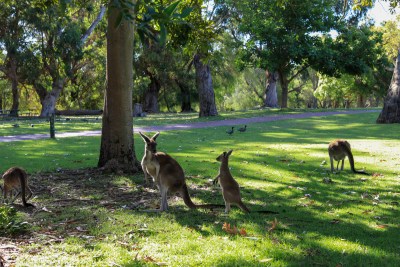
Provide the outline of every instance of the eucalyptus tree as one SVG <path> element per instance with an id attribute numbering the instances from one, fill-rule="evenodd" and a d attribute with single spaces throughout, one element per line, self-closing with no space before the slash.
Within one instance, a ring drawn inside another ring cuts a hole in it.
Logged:
<path id="1" fill-rule="evenodd" d="M 28 14 L 27 22 L 31 27 L 31 46 L 32 56 L 28 62 L 24 65 L 26 79 L 28 83 L 32 84 L 40 99 L 42 106 L 40 116 L 45 117 L 50 116 L 54 111 L 56 103 L 66 84 L 72 80 L 79 69 L 85 66 L 82 61 L 85 51 L 84 46 L 85 42 L 89 36 L 101 19 L 105 11 L 105 7 L 99 7 L 96 9 L 91 4 L 82 8 L 73 8 L 71 5 L 68 13 L 63 11 L 64 6 L 60 5 L 52 5 L 47 7 L 32 6 L 26 11 Z M 88 12 L 96 10 L 97 16 L 91 17 Z"/>
<path id="2" fill-rule="evenodd" d="M 18 85 L 23 82 L 22 73 L 22 67 L 29 56 L 27 40 L 29 37 L 27 32 L 26 15 L 27 17 L 26 11 L 29 7 L 26 1 L 11 1 L 3 2 L 0 2 L 0 48 L 6 56 L 1 59 L 0 71 L 3 75 L 1 77 L 7 79 L 11 82 L 12 90 L 12 105 L 10 114 L 15 116 L 18 115 L 19 103 L 19 89 Z"/>
<path id="3" fill-rule="evenodd" d="M 337 2 L 333 1 L 310 0 L 278 1 L 273 0 L 265 1 L 247 1 L 233 1 L 232 6 L 237 15 L 239 22 L 239 29 L 244 37 L 245 47 L 241 58 L 243 64 L 249 64 L 268 71 L 270 83 L 276 83 L 276 74 L 278 74 L 280 84 L 282 89 L 281 108 L 287 107 L 288 91 L 289 85 L 298 75 L 309 67 L 330 75 L 340 75 L 340 73 L 347 73 L 358 74 L 363 72 L 371 61 L 376 45 L 376 41 L 368 30 L 347 26 L 345 18 L 341 18 L 335 10 Z M 339 35 L 333 39 L 330 32 L 335 29 Z"/>
<path id="4" fill-rule="evenodd" d="M 388 21 L 381 27 L 376 30 L 383 32 L 384 44 L 384 48 L 388 54 L 389 58 L 391 59 L 394 64 L 394 69 L 387 69 L 392 71 L 392 79 L 389 85 L 387 90 L 383 108 L 377 120 L 377 123 L 400 123 L 400 65 L 400 47 L 399 43 L 400 37 L 399 21 Z"/>
<path id="5" fill-rule="evenodd" d="M 140 169 L 140 165 L 136 157 L 135 152 L 133 138 L 132 102 L 133 72 L 134 38 L 135 30 L 143 42 L 147 35 L 156 40 L 162 45 L 166 42 L 167 36 L 167 25 L 173 20 L 181 20 L 190 13 L 191 8 L 183 10 L 180 14 L 175 11 L 179 2 L 175 2 L 166 6 L 161 4 L 156 6 L 150 1 L 111 0 L 108 5 L 107 48 L 107 81 L 104 99 L 104 105 L 102 131 L 99 161 L 98 162 L 98 167 L 103 167 L 113 172 L 124 171 L 130 173 L 136 172 Z"/>

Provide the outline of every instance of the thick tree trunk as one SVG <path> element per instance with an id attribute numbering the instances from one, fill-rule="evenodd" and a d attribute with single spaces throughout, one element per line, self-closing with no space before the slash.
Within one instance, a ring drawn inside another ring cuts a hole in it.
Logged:
<path id="1" fill-rule="evenodd" d="M 193 60 L 196 72 L 196 84 L 199 96 L 199 105 L 200 109 L 199 113 L 199 117 L 216 116 L 218 115 L 215 102 L 215 94 L 213 88 L 213 83 L 209 65 L 201 62 L 201 58 L 199 54 L 196 54 Z"/>
<path id="2" fill-rule="evenodd" d="M 279 75 L 280 83 L 282 91 L 281 108 L 287 108 L 288 94 L 288 86 L 289 82 L 287 78 L 287 76 L 284 72 L 280 71 L 279 70 Z"/>
<path id="3" fill-rule="evenodd" d="M 397 57 L 395 67 L 390 85 L 388 91 L 387 95 L 384 101 L 383 109 L 380 114 L 377 120 L 377 123 L 400 123 L 400 48 L 399 48 Z"/>
<path id="4" fill-rule="evenodd" d="M 55 111 L 55 106 L 59 96 L 63 89 L 64 85 L 64 81 L 59 78 L 58 78 L 53 81 L 52 87 L 52 91 L 48 92 L 47 93 L 42 101 L 41 100 L 42 108 L 41 112 L 40 117 L 50 117 Z"/>
<path id="5" fill-rule="evenodd" d="M 159 81 L 155 78 L 151 76 L 150 79 L 150 83 L 147 89 L 144 94 L 143 99 L 143 111 L 150 113 L 158 113 L 159 111 L 158 99 L 159 93 L 161 86 Z"/>
<path id="6" fill-rule="evenodd" d="M 17 63 L 15 59 L 13 57 L 10 61 L 10 65 L 11 65 L 10 69 L 11 73 L 10 74 L 12 85 L 12 105 L 10 113 L 10 116 L 18 116 L 19 102 L 19 97 L 18 82 L 17 67 Z"/>
<path id="7" fill-rule="evenodd" d="M 271 71 L 266 70 L 266 86 L 264 98 L 264 102 L 263 107 L 279 108 L 276 88 L 277 88 L 278 77 L 279 77 L 277 72 Z"/>
<path id="8" fill-rule="evenodd" d="M 140 165 L 136 158 L 134 147 L 133 130 L 132 98 L 133 76 L 133 57 L 134 25 L 132 21 L 127 20 L 123 20 L 119 26 L 115 28 L 115 22 L 118 15 L 122 10 L 116 8 L 108 17 L 107 38 L 107 83 L 105 93 L 101 143 L 98 167 L 102 167 L 106 170 L 112 172 L 117 172 L 122 171 L 128 173 L 134 173 L 138 171 Z"/>

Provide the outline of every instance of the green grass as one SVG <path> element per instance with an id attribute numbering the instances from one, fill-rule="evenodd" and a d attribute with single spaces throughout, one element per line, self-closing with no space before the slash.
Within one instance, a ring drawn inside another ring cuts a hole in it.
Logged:
<path id="1" fill-rule="evenodd" d="M 215 159 L 221 152 L 233 149 L 230 162 L 231 171 L 241 187 L 243 201 L 252 210 L 268 210 L 280 212 L 276 215 L 246 214 L 234 207 L 228 217 L 222 211 L 190 210 L 185 207 L 181 198 L 170 197 L 170 210 L 161 214 L 147 214 L 140 211 L 146 205 L 156 205 L 159 201 L 159 193 L 144 187 L 143 174 L 129 177 L 100 175 L 95 177 L 84 169 L 76 176 L 62 170 L 96 166 L 101 138 L 91 137 L 29 141 L 0 144 L 1 151 L 0 164 L 2 171 L 13 165 L 20 165 L 28 170 L 34 191 L 40 192 L 32 202 L 40 208 L 46 207 L 49 212 L 26 214 L 26 220 L 32 224 L 31 231 L 38 238 L 34 244 L 24 246 L 16 266 L 140 266 L 166 263 L 170 266 L 256 266 L 260 265 L 285 266 L 308 266 L 312 265 L 345 266 L 397 266 L 400 259 L 400 213 L 399 208 L 400 196 L 399 145 L 398 125 L 374 124 L 378 113 L 362 114 L 329 116 L 251 124 L 245 133 L 226 134 L 226 127 L 218 127 L 179 131 L 162 132 L 157 140 L 159 149 L 176 158 L 185 171 L 192 198 L 197 203 L 224 203 L 219 188 L 211 186 L 209 181 L 218 174 L 219 163 Z M 347 160 L 344 171 L 331 175 L 327 150 L 328 142 L 338 138 L 347 139 L 351 143 L 357 169 L 365 168 L 370 176 L 352 174 Z M 230 235 L 221 228 L 225 222 L 247 231 L 248 236 Z M 135 134 L 136 157 L 141 158 L 143 154 L 143 141 Z M 139 212 L 129 205 L 149 196 L 153 200 L 139 206 Z M 275 228 L 268 232 L 275 218 L 279 221 Z M 323 183 L 324 178 L 332 179 L 332 183 Z"/>
<path id="2" fill-rule="evenodd" d="M 287 109 L 258 109 L 254 110 L 239 111 L 225 112 L 220 112 L 218 116 L 212 117 L 207 117 L 199 118 L 197 112 L 189 113 L 171 113 L 149 114 L 147 117 L 133 118 L 134 127 L 140 127 L 160 125 L 166 125 L 180 123 L 190 123 L 241 118 L 291 114 L 309 112 L 321 112 L 328 111 L 349 110 L 347 109 L 332 109 L 328 110 L 324 109 L 299 109 L 295 110 Z M 39 118 L 35 118 L 27 119 L 22 117 L 17 119 L 11 119 L 3 118 L 0 122 L 0 136 L 4 136 L 28 134 L 38 134 L 49 133 L 49 123 L 47 119 Z M 101 130 L 102 122 L 102 116 L 57 116 L 55 122 L 55 129 L 56 133 L 81 131 L 88 130 Z M 19 127 L 14 127 L 15 123 L 19 125 Z M 350 109 L 353 110 L 361 110 L 359 109 Z"/>

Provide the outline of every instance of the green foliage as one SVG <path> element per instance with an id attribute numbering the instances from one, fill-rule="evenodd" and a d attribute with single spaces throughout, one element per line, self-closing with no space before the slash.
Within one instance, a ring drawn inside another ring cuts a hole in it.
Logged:
<path id="1" fill-rule="evenodd" d="M 11 235 L 23 233 L 27 231 L 30 226 L 31 225 L 26 222 L 21 222 L 19 216 L 18 218 L 17 210 L 11 206 L 4 204 L 0 206 L 0 231 L 2 235 L 6 235 L 11 234 Z"/>
<path id="2" fill-rule="evenodd" d="M 382 25 L 374 28 L 375 31 L 382 33 L 382 41 L 383 39 L 382 45 L 386 55 L 393 64 L 393 66 L 397 57 L 400 40 L 400 27 L 399 23 L 400 17 L 396 17 L 398 18 L 394 21 L 388 21 L 386 22 Z"/>

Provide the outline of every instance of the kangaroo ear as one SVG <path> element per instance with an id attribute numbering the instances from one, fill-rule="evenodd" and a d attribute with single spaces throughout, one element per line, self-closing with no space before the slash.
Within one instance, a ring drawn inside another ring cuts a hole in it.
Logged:
<path id="1" fill-rule="evenodd" d="M 233 150 L 230 150 L 226 155 L 226 157 L 229 157 L 231 154 Z"/>
<path id="2" fill-rule="evenodd" d="M 139 133 L 144 141 L 147 143 L 151 142 L 150 141 L 150 139 L 145 135 L 140 132 Z"/>
<path id="3" fill-rule="evenodd" d="M 155 141 L 158 136 L 159 136 L 160 132 L 157 132 L 151 139 Z"/>

